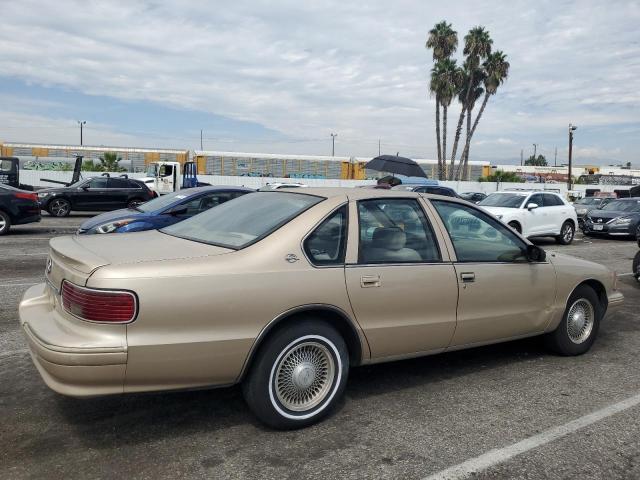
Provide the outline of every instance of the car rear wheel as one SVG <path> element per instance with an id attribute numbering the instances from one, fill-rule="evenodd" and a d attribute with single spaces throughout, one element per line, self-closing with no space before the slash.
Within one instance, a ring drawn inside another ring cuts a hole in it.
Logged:
<path id="1" fill-rule="evenodd" d="M 69 215 L 71 210 L 71 205 L 69 201 L 65 199 L 61 198 L 57 199 L 55 198 L 50 201 L 47 210 L 52 216 L 59 217 L 65 217 Z"/>
<path id="2" fill-rule="evenodd" d="M 1 211 L 0 212 L 0 235 L 4 235 L 8 233 L 11 227 L 11 220 L 9 216 L 5 213 Z"/>
<path id="3" fill-rule="evenodd" d="M 286 326 L 272 334 L 261 347 L 247 377 L 243 383 L 243 391 L 246 402 L 255 415 L 266 424 L 276 429 L 292 429 L 304 427 L 315 423 L 327 415 L 336 404 L 344 392 L 349 368 L 349 357 L 346 345 L 340 334 L 324 321 L 304 320 Z"/>
<path id="4" fill-rule="evenodd" d="M 513 222 L 509 222 L 508 225 L 517 232 L 521 234 L 522 233 L 522 229 L 519 223 L 512 221 Z"/>
<path id="5" fill-rule="evenodd" d="M 600 322 L 605 310 L 596 293 L 592 288 L 586 285 L 582 285 L 575 289 L 569 298 L 562 320 L 556 330 L 546 335 L 547 345 L 557 353 L 567 356 L 579 355 L 588 351 L 594 342 L 598 331 Z"/>
<path id="6" fill-rule="evenodd" d="M 637 281 L 640 281 L 640 251 L 638 251 L 635 256 L 633 262 L 632 266 L 632 270 L 633 274 Z"/>
<path id="7" fill-rule="evenodd" d="M 562 245 L 567 245 L 571 244 L 574 238 L 575 234 L 575 227 L 570 221 L 565 221 L 561 228 L 560 235 L 556 237 L 556 242 Z"/>
<path id="8" fill-rule="evenodd" d="M 143 203 L 144 203 L 144 201 L 140 199 L 133 199 L 129 201 L 127 205 L 127 208 L 131 209 L 135 209 L 135 208 Z"/>

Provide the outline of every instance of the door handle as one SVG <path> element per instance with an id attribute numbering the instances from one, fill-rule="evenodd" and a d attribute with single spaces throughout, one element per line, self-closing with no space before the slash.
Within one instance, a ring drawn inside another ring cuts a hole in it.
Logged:
<path id="1" fill-rule="evenodd" d="M 372 275 L 370 276 L 362 276 L 361 279 L 361 288 L 379 287 L 381 286 L 380 277 L 379 275 Z"/>
<path id="2" fill-rule="evenodd" d="M 475 273 L 473 272 L 461 272 L 460 275 L 460 279 L 465 283 L 470 283 L 475 281 Z"/>

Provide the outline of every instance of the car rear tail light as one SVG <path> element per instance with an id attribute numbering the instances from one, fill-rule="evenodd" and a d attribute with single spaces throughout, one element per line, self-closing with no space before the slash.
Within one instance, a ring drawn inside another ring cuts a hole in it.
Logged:
<path id="1" fill-rule="evenodd" d="M 38 201 L 38 197 L 36 193 L 26 193 L 18 192 L 14 194 L 15 198 L 25 199 L 30 200 L 37 202 Z"/>
<path id="2" fill-rule="evenodd" d="M 137 299 L 133 293 L 125 291 L 104 290 L 81 287 L 65 280 L 62 284 L 62 304 L 65 311 L 81 319 L 94 322 L 117 323 L 129 323 L 135 319 L 137 311 Z"/>

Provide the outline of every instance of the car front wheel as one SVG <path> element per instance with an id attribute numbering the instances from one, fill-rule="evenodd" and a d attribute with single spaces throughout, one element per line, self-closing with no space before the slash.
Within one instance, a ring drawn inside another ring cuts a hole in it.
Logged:
<path id="1" fill-rule="evenodd" d="M 605 310 L 600 301 L 595 291 L 587 285 L 581 285 L 575 289 L 569 298 L 562 320 L 556 330 L 546 335 L 547 345 L 557 353 L 567 356 L 579 355 L 588 351 L 594 342 L 599 328 L 599 324 Z"/>
<path id="2" fill-rule="evenodd" d="M 270 336 L 261 347 L 247 377 L 243 383 L 243 391 L 246 402 L 255 415 L 266 424 L 276 429 L 292 429 L 304 427 L 315 423 L 327 415 L 340 399 L 346 385 L 349 367 L 349 357 L 346 345 L 340 334 L 324 321 L 305 320 L 283 327 Z"/>
<path id="3" fill-rule="evenodd" d="M 633 262 L 632 266 L 632 270 L 633 274 L 637 281 L 640 281 L 640 251 L 638 251 L 635 256 Z"/>
<path id="4" fill-rule="evenodd" d="M 574 238 L 575 234 L 575 228 L 571 222 L 567 221 L 561 227 L 560 235 L 556 237 L 556 242 L 562 245 L 567 245 L 571 244 Z"/>

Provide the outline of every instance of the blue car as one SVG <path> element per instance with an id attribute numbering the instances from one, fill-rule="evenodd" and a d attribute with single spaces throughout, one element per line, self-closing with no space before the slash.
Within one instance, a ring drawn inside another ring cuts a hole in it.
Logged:
<path id="1" fill-rule="evenodd" d="M 168 194 L 139 205 L 134 208 L 122 209 L 102 214 L 92 218 L 83 223 L 77 232 L 79 234 L 94 234 L 123 233 L 159 229 L 177 223 L 234 198 L 253 192 L 254 190 L 242 187 L 215 186 L 192 188 Z"/>

